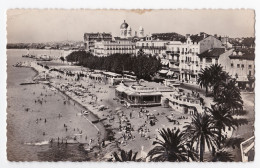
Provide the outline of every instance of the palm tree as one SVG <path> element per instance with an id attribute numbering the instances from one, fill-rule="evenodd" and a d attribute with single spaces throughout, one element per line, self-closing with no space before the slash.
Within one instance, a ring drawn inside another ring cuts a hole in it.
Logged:
<path id="1" fill-rule="evenodd" d="M 228 108 L 224 106 L 218 105 L 211 105 L 211 108 L 207 108 L 207 110 L 210 114 L 210 116 L 218 130 L 218 136 L 219 148 L 222 141 L 222 136 L 223 138 L 222 131 L 223 129 L 224 131 L 226 127 L 233 127 L 234 129 L 233 120 L 234 120 Z"/>
<path id="2" fill-rule="evenodd" d="M 155 162 L 162 161 L 179 162 L 184 161 L 195 160 L 196 158 L 196 154 L 191 150 L 193 149 L 187 150 L 186 147 L 186 142 L 184 139 L 184 133 L 179 131 L 179 129 L 175 131 L 171 129 L 167 128 L 168 129 L 162 129 L 159 133 L 163 140 L 158 140 L 153 142 L 153 145 L 159 144 L 156 146 L 148 153 L 147 157 L 150 157 L 150 160 Z"/>
<path id="3" fill-rule="evenodd" d="M 220 151 L 216 152 L 216 153 L 214 157 L 213 157 L 211 161 L 214 162 L 232 162 L 234 158 L 229 152 L 225 151 Z"/>
<path id="4" fill-rule="evenodd" d="M 198 77 L 197 82 L 200 86 L 201 88 L 204 87 L 205 87 L 206 91 L 206 96 L 208 93 L 208 88 L 210 85 L 211 79 L 211 75 L 208 67 L 205 68 L 200 71 L 202 72 L 198 74 Z"/>
<path id="5" fill-rule="evenodd" d="M 196 114 L 192 116 L 192 122 L 188 125 L 185 126 L 186 130 L 186 135 L 190 142 L 193 142 L 196 147 L 197 152 L 199 147 L 200 149 L 200 161 L 202 162 L 204 159 L 204 155 L 206 144 L 209 150 L 214 149 L 218 146 L 218 138 L 217 140 L 218 134 L 217 128 L 214 123 L 214 122 L 211 118 L 207 113 L 200 114 L 198 113 L 194 113 Z"/>
<path id="6" fill-rule="evenodd" d="M 123 150 L 122 149 L 120 153 L 121 159 L 119 156 L 115 151 L 113 154 L 115 161 L 122 162 L 133 161 L 137 161 L 136 158 L 138 152 L 135 152 L 134 155 L 131 149 L 129 152 L 127 152 Z"/>
<path id="7" fill-rule="evenodd" d="M 215 98 L 216 96 L 219 88 L 224 81 L 224 84 L 229 77 L 229 75 L 224 71 L 223 70 L 222 66 L 218 64 L 214 64 L 210 66 L 208 70 L 209 70 L 211 75 L 212 75 L 210 79 L 210 83 L 213 88 L 213 94 Z"/>
<path id="8" fill-rule="evenodd" d="M 243 107 L 243 102 L 239 88 L 236 85 L 236 80 L 233 79 L 226 83 L 222 83 L 222 84 L 218 92 L 219 92 L 218 95 L 214 101 L 218 103 L 216 104 L 222 104 L 226 106 L 226 107 L 231 109 L 233 112 L 233 114 L 235 110 L 241 110 Z"/>

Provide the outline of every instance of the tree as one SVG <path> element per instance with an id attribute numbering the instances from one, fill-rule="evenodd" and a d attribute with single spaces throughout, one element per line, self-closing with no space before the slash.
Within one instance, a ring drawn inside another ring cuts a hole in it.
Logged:
<path id="1" fill-rule="evenodd" d="M 216 97 L 218 93 L 219 88 L 223 82 L 224 84 L 228 78 L 230 78 L 228 74 L 224 71 L 223 70 L 222 66 L 218 64 L 214 64 L 210 66 L 208 70 L 210 71 L 211 76 L 210 80 L 210 84 L 213 88 L 213 93 L 214 97 Z"/>
<path id="2" fill-rule="evenodd" d="M 184 138 L 184 133 L 180 132 L 180 130 L 175 131 L 168 128 L 167 129 L 163 129 L 159 131 L 159 133 L 163 140 L 158 140 L 153 142 L 153 145 L 159 144 L 156 146 L 148 153 L 147 157 L 150 157 L 150 160 L 155 162 L 162 161 L 178 162 L 185 161 L 189 161 L 189 159 L 194 160 L 196 159 L 196 154 L 191 147 L 188 151 L 186 148 L 186 142 Z"/>
<path id="3" fill-rule="evenodd" d="M 207 110 L 210 114 L 210 116 L 218 130 L 218 137 L 219 147 L 220 149 L 220 144 L 222 141 L 222 136 L 223 138 L 222 131 L 223 129 L 224 131 L 226 127 L 233 127 L 234 129 L 233 121 L 234 121 L 233 117 L 230 112 L 228 108 L 224 106 L 218 105 L 211 105 L 211 108 L 207 108 Z"/>
<path id="4" fill-rule="evenodd" d="M 235 79 L 231 79 L 226 83 L 222 83 L 220 87 L 219 88 L 217 97 L 214 100 L 216 103 L 220 105 L 221 104 L 229 108 L 233 111 L 234 114 L 235 110 L 242 110 L 243 108 L 243 102 L 239 88 L 236 85 L 236 81 Z"/>
<path id="5" fill-rule="evenodd" d="M 205 87 L 206 89 L 206 96 L 208 93 L 208 88 L 210 85 L 211 79 L 211 75 L 208 67 L 205 68 L 200 71 L 202 72 L 198 74 L 198 77 L 197 82 L 200 86 L 201 87 Z"/>
<path id="6" fill-rule="evenodd" d="M 213 157 L 211 161 L 214 162 L 232 162 L 234 158 L 229 152 L 221 150 L 221 151 L 216 152 L 215 156 Z"/>
<path id="7" fill-rule="evenodd" d="M 117 53 L 110 55 L 106 57 L 101 57 L 93 56 L 91 53 L 83 51 L 75 51 L 68 55 L 66 58 L 68 62 L 75 62 L 79 65 L 93 69 L 105 70 L 115 72 L 121 74 L 125 71 L 134 72 L 138 79 L 143 79 L 150 80 L 153 75 L 161 68 L 161 65 L 160 60 L 153 57 L 147 57 L 143 52 L 139 52 L 138 56 L 134 56 L 131 54 L 121 54 Z"/>
<path id="8" fill-rule="evenodd" d="M 223 82 L 224 84 L 229 77 L 230 79 L 230 76 L 224 71 L 223 70 L 222 66 L 218 64 L 214 64 L 209 67 L 207 67 L 201 70 L 201 72 L 198 76 L 197 82 L 201 87 L 205 87 L 206 89 L 206 96 L 208 92 L 208 87 L 212 87 L 213 89 L 213 94 L 215 98 L 218 93 L 219 88 Z"/>
<path id="9" fill-rule="evenodd" d="M 187 138 L 188 138 L 190 142 L 193 142 L 196 147 L 196 149 L 197 151 L 199 147 L 200 161 L 202 162 L 204 161 L 204 157 L 205 147 L 207 146 L 209 150 L 214 149 L 218 147 L 218 141 L 217 136 L 218 138 L 218 133 L 217 128 L 211 118 L 207 113 L 199 114 L 200 113 L 195 113 L 192 117 L 192 122 L 188 125 L 185 126 L 186 130 L 185 130 Z"/>
<path id="10" fill-rule="evenodd" d="M 133 161 L 137 161 L 136 158 L 138 152 L 135 152 L 134 155 L 131 149 L 129 152 L 127 152 L 123 150 L 121 150 L 120 154 L 120 158 L 119 156 L 115 151 L 113 154 L 115 161 L 122 162 Z"/>

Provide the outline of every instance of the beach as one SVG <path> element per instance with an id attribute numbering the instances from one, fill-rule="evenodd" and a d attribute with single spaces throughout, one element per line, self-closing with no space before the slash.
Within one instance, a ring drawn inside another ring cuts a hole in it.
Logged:
<path id="1" fill-rule="evenodd" d="M 144 157 L 144 153 L 147 153 L 153 147 L 152 143 L 158 136 L 158 130 L 167 127 L 177 129 L 185 123 L 189 121 L 189 119 L 180 120 L 180 125 L 176 125 L 169 123 L 166 117 L 173 112 L 170 108 L 154 107 L 147 108 L 140 114 L 140 108 L 127 108 L 115 99 L 115 88 L 103 82 L 99 82 L 88 78 L 82 78 L 75 82 L 75 78 L 64 75 L 61 78 L 56 76 L 60 73 L 54 72 L 48 73 L 49 80 L 49 84 L 19 85 L 24 82 L 30 82 L 34 78 L 42 78 L 44 70 L 39 67 L 32 67 L 34 71 L 29 68 L 8 67 L 21 72 L 26 71 L 26 77 L 19 80 L 15 77 L 17 81 L 16 86 L 12 89 L 19 89 L 14 91 L 17 95 L 8 94 L 8 125 L 9 131 L 14 126 L 19 127 L 13 129 L 25 135 L 18 138 L 18 133 L 11 134 L 8 130 L 8 135 L 10 140 L 9 151 L 9 159 L 17 160 L 20 154 L 23 160 L 45 160 L 45 157 L 39 159 L 39 153 L 43 153 L 54 148 L 50 146 L 50 142 L 68 143 L 70 145 L 74 143 L 82 144 L 83 151 L 87 152 L 92 148 L 87 146 L 92 138 L 92 147 L 98 145 L 103 141 L 107 142 L 104 147 L 94 151 L 100 155 L 90 160 L 100 159 L 105 160 L 110 158 L 112 153 L 120 149 L 131 150 L 138 152 L 138 157 Z M 66 69 L 72 71 L 81 71 L 82 67 L 68 65 L 57 60 L 50 62 L 39 62 L 52 67 Z M 36 148 L 38 153 L 35 157 L 35 152 L 28 152 L 28 156 L 24 156 L 14 146 L 18 143 L 22 149 Z M 131 122 L 131 137 L 125 133 L 124 127 L 126 123 L 120 123 L 125 118 Z M 78 96 L 72 91 L 81 87 L 85 88 L 88 91 L 82 96 Z M 149 123 L 148 114 L 156 116 L 157 122 L 152 127 Z M 19 102 L 23 94 L 29 96 L 18 105 L 12 105 L 12 102 Z M 174 111 L 176 119 L 181 116 L 189 117 Z M 104 119 L 104 121 L 93 124 L 92 122 L 100 119 Z M 82 111 L 89 111 L 88 115 L 82 115 Z M 26 59 L 27 63 L 35 62 L 31 59 Z M 99 107 L 104 105 L 105 109 L 100 110 Z M 71 161 L 78 161 L 74 157 Z M 15 141 L 19 140 L 19 142 L 12 142 L 12 138 Z M 66 85 L 70 90 L 64 89 Z M 15 64 L 15 62 L 8 64 L 11 65 Z M 22 119 L 22 122 L 15 122 Z M 12 100 L 15 96 L 16 100 Z M 76 136 L 77 140 L 73 140 Z M 110 142 L 110 138 L 114 138 Z M 12 110 L 17 108 L 17 111 Z M 109 133 L 109 136 L 105 136 Z"/>
<path id="2" fill-rule="evenodd" d="M 76 74 L 80 72 L 92 73 L 86 68 L 69 64 L 58 59 L 51 61 L 35 61 L 31 59 L 26 59 L 25 67 L 8 67 L 15 71 L 17 83 L 9 79 L 8 84 L 8 106 L 7 110 L 8 116 L 8 144 L 8 159 L 37 160 L 49 161 L 58 160 L 83 161 L 85 160 L 98 161 L 106 161 L 112 159 L 112 152 L 117 152 L 121 149 L 128 151 L 132 150 L 138 152 L 137 157 L 146 160 L 147 153 L 154 147 L 153 142 L 159 138 L 160 140 L 159 130 L 163 128 L 178 129 L 183 130 L 183 127 L 191 122 L 191 116 L 162 106 L 138 108 L 129 108 L 123 105 L 115 96 L 115 87 L 105 81 L 92 79 L 87 76 L 77 77 L 70 74 Z M 39 84 L 27 85 L 19 85 L 20 83 L 33 81 Z M 235 136 L 238 134 L 245 134 L 241 130 L 229 133 Z M 206 106 L 212 105 L 212 99 L 207 98 L 206 102 Z M 177 123 L 170 122 L 167 118 L 170 114 Z M 161 83 L 148 82 L 155 87 L 160 87 Z M 246 110 L 252 111 L 253 104 L 249 102 L 250 106 L 246 106 Z M 249 117 L 253 119 L 254 113 L 250 113 Z M 12 78 L 11 71 L 8 75 Z M 77 154 L 72 156 L 72 151 Z M 20 77 L 20 73 L 26 75 Z M 250 138 L 251 134 L 245 136 Z M 244 95 L 242 99 L 247 99 Z M 152 125 L 151 120 L 155 121 Z M 19 150 L 16 149 L 18 144 Z M 235 159 L 239 160 L 239 156 Z M 20 99 L 23 96 L 24 100 Z"/>
<path id="3" fill-rule="evenodd" d="M 11 51 L 8 55 L 8 86 L 7 98 L 8 102 L 7 113 L 7 124 L 8 131 L 7 135 L 8 139 L 7 150 L 9 160 L 31 161 L 36 160 L 42 161 L 61 160 L 66 159 L 56 154 L 60 152 L 60 148 L 50 151 L 55 145 L 56 147 L 59 138 L 59 144 L 65 144 L 67 140 L 67 154 L 64 152 L 64 156 L 70 154 L 77 153 L 77 157 L 72 157 L 68 159 L 72 161 L 89 160 L 89 157 L 84 149 L 88 147 L 82 145 L 83 150 L 78 150 L 80 144 L 87 144 L 92 139 L 96 138 L 99 130 L 102 133 L 99 138 L 103 138 L 105 130 L 103 126 L 100 122 L 94 126 L 88 121 L 97 119 L 94 115 L 82 116 L 81 113 L 85 109 L 81 106 L 70 99 L 65 95 L 60 92 L 51 90 L 49 86 L 44 84 L 26 85 L 20 85 L 20 83 L 32 81 L 30 80 L 38 74 L 30 68 L 20 68 L 11 66 L 18 61 L 32 61 L 28 59 L 21 58 L 21 51 L 17 52 Z M 49 158 L 49 155 L 54 155 L 58 157 Z M 53 139 L 53 145 L 49 141 Z M 95 157 L 93 154 L 91 161 Z"/>
<path id="4" fill-rule="evenodd" d="M 157 107 L 141 108 L 128 108 L 122 105 L 115 96 L 115 87 L 102 81 L 98 81 L 87 77 L 82 77 L 78 80 L 73 76 L 51 71 L 48 75 L 50 79 L 50 85 L 59 90 L 89 110 L 100 119 L 104 119 L 103 124 L 109 132 L 108 137 L 112 136 L 113 140 L 110 142 L 110 138 L 106 138 L 108 146 L 104 150 L 108 151 L 107 153 L 103 151 L 102 154 L 104 156 L 103 160 L 109 159 L 114 151 L 118 151 L 118 149 L 123 149 L 127 151 L 132 150 L 138 152 L 137 157 L 145 159 L 147 153 L 154 147 L 151 143 L 159 137 L 158 129 L 167 128 L 177 130 L 178 128 L 182 130 L 184 125 L 185 125 L 191 121 L 190 115 L 174 111 L 170 108 Z M 58 62 L 38 62 L 42 65 L 47 65 L 51 69 L 61 69 L 66 71 L 75 72 L 87 70 L 78 66 L 69 66 L 65 63 L 62 63 Z M 180 122 L 177 123 L 171 122 L 165 117 L 169 115 L 174 115 L 174 118 Z M 150 125 L 150 116 L 154 116 L 155 120 L 155 125 Z M 127 133 L 126 126 L 130 124 L 131 130 L 131 134 Z M 45 71 L 42 68 L 34 64 L 34 66 L 38 67 L 39 71 Z M 162 84 L 154 83 L 155 86 L 159 86 Z M 113 147 L 112 150 L 108 150 L 112 146 L 116 146 L 116 148 Z M 100 107 L 105 107 L 104 109 L 100 109 Z"/>

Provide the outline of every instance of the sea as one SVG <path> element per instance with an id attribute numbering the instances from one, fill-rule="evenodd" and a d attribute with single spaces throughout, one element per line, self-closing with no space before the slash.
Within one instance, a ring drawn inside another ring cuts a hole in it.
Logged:
<path id="1" fill-rule="evenodd" d="M 80 114 L 83 108 L 71 100 L 68 99 L 67 96 L 57 91 L 53 91 L 46 85 L 42 84 L 24 85 L 19 84 L 32 81 L 32 79 L 37 73 L 30 68 L 20 67 L 13 67 L 17 62 L 32 61 L 32 59 L 22 57 L 23 54 L 27 54 L 28 50 L 22 49 L 8 49 L 7 52 L 7 157 L 9 161 L 95 161 L 97 153 L 89 152 L 86 149 L 86 144 L 91 138 L 95 139 L 98 133 L 98 129 L 104 132 L 104 126 L 100 123 L 96 124 L 96 128 L 89 122 L 98 118 L 90 113 L 87 117 L 84 117 Z M 30 54 L 44 54 L 58 57 L 63 54 L 63 50 L 30 50 Z M 65 143 L 65 141 L 74 142 L 72 143 Z M 53 143 L 49 142 L 54 139 Z"/>

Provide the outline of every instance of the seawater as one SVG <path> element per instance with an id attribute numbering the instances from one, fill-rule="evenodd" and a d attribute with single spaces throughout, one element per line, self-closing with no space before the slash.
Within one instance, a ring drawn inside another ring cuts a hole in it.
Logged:
<path id="1" fill-rule="evenodd" d="M 84 144 L 65 144 L 49 143 L 49 139 L 62 139 L 69 138 L 68 139 L 82 131 L 82 135 L 76 138 L 87 139 L 96 138 L 97 130 L 82 116 L 78 115 L 83 109 L 72 101 L 68 100 L 66 96 L 56 91 L 49 90 L 47 86 L 42 84 L 28 85 L 20 85 L 20 83 L 33 81 L 31 80 L 36 74 L 36 72 L 29 68 L 22 68 L 11 66 L 18 62 L 29 61 L 33 61 L 29 58 L 23 58 L 22 55 L 27 53 L 27 50 L 12 49 L 7 51 L 7 134 L 7 156 L 9 161 L 82 161 L 95 160 L 94 154 L 86 152 L 84 149 Z M 46 54 L 59 56 L 64 51 L 56 50 L 35 50 L 30 53 L 33 54 Z M 103 125 L 98 124 L 96 125 L 101 131 L 105 131 Z M 88 119 L 91 120 L 96 120 L 95 116 L 89 114 Z M 63 117 L 58 117 L 60 113 Z M 65 105 L 64 101 L 68 102 Z M 64 126 L 65 123 L 66 129 Z"/>

